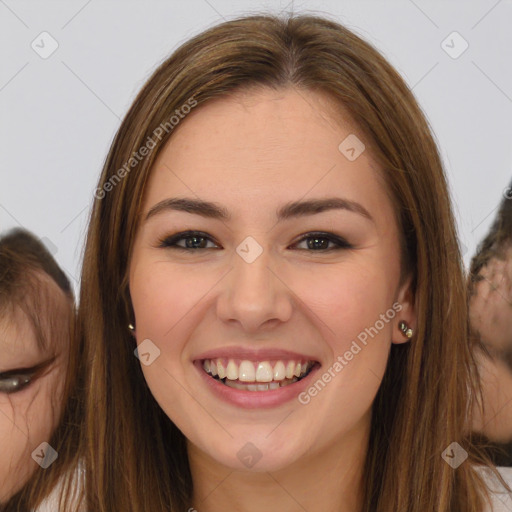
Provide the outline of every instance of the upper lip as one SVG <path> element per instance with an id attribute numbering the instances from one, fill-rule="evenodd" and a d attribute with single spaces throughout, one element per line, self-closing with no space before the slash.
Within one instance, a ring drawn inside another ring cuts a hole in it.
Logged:
<path id="1" fill-rule="evenodd" d="M 293 351 L 278 349 L 265 348 L 255 349 L 244 347 L 227 346 L 225 347 L 209 350 L 195 357 L 194 360 L 200 360 L 222 358 L 248 360 L 252 361 L 279 360 L 295 360 L 318 361 L 315 357 L 305 354 Z"/>

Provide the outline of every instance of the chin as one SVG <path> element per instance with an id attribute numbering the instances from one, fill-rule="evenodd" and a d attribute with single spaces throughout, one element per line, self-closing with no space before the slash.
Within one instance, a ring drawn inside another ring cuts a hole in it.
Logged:
<path id="1" fill-rule="evenodd" d="M 212 446 L 212 440 L 208 441 L 209 445 L 206 449 L 202 448 L 206 453 L 218 463 L 235 471 L 264 472 L 272 472 L 282 470 L 297 462 L 307 449 L 297 451 L 298 444 L 296 436 L 293 443 L 289 442 L 293 438 L 290 434 L 285 436 L 289 443 L 277 436 L 271 440 L 274 434 L 267 438 L 263 435 L 237 435 L 223 444 L 216 443 Z M 214 445 L 215 451 L 211 450 Z"/>

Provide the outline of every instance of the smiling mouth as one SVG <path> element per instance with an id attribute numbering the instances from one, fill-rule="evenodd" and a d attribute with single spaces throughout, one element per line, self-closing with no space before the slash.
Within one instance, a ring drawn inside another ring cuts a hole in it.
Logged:
<path id="1" fill-rule="evenodd" d="M 247 391 L 272 391 L 295 383 L 305 378 L 319 362 L 313 361 L 296 360 L 256 361 L 243 360 L 220 358 L 202 360 L 202 369 L 212 378 L 231 388 Z"/>

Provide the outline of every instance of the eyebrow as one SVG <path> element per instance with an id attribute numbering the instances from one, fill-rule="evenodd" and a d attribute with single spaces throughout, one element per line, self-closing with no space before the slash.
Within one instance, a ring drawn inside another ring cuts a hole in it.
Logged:
<path id="1" fill-rule="evenodd" d="M 278 221 L 315 214 L 331 210 L 344 210 L 359 214 L 364 217 L 373 222 L 375 221 L 366 208 L 359 203 L 347 199 L 336 197 L 314 199 L 290 202 L 278 209 L 277 214 Z M 192 198 L 168 198 L 154 205 L 148 212 L 146 216 L 146 220 L 164 211 L 181 211 L 223 221 L 227 221 L 231 220 L 231 215 L 228 210 L 216 203 Z"/>

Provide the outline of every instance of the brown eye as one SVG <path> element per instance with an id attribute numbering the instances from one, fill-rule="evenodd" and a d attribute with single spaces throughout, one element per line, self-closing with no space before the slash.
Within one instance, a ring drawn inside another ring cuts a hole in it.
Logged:
<path id="1" fill-rule="evenodd" d="M 31 374 L 14 374 L 7 377 L 0 377 L 0 393 L 12 394 L 22 390 L 29 385 L 32 379 L 33 375 Z"/>
<path id="2" fill-rule="evenodd" d="M 167 237 L 160 241 L 159 247 L 188 251 L 195 251 L 205 249 L 212 249 L 215 247 L 205 247 L 210 242 L 214 244 L 210 236 L 203 232 L 195 231 L 186 231 Z M 178 245 L 183 241 L 184 241 L 184 245 Z"/>
<path id="3" fill-rule="evenodd" d="M 296 245 L 305 241 L 307 249 L 302 249 L 305 250 L 309 249 L 312 252 L 327 252 L 345 249 L 350 249 L 354 247 L 344 239 L 331 233 L 318 232 L 314 233 L 309 233 L 304 236 L 297 242 L 293 245 Z M 332 247 L 328 245 L 332 243 Z"/>

